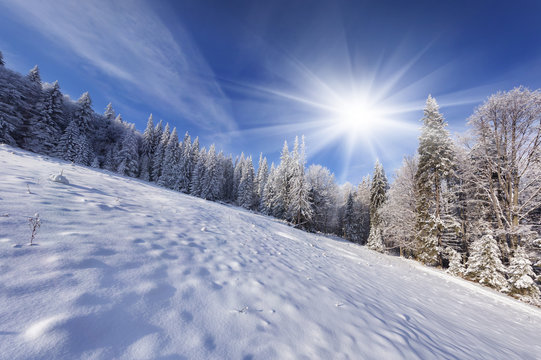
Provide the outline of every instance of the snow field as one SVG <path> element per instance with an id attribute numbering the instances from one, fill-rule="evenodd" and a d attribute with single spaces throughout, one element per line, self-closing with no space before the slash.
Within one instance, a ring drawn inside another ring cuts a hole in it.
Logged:
<path id="1" fill-rule="evenodd" d="M 166 190 L 138 180 L 70 164 L 0 145 L 0 359 L 312 359 L 421 359 L 434 358 L 457 359 L 537 359 L 541 353 L 541 311 L 490 290 L 407 260 L 386 256 L 341 240 L 302 232 L 271 218 Z M 30 234 L 27 217 L 40 213 L 42 224 L 36 238 L 36 246 L 27 246 Z M 47 177 L 63 170 L 70 184 L 50 182 Z"/>

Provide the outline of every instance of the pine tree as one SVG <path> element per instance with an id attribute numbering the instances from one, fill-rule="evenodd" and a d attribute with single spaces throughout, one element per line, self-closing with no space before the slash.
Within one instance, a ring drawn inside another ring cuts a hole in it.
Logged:
<path id="1" fill-rule="evenodd" d="M 191 181 L 190 186 L 190 194 L 197 196 L 201 196 L 202 185 L 202 181 L 205 176 L 206 166 L 206 160 L 207 156 L 205 147 L 198 152 L 195 168 L 193 172 Z"/>
<path id="2" fill-rule="evenodd" d="M 253 209 L 255 206 L 255 195 L 256 197 L 255 188 L 255 174 L 252 159 L 253 158 L 249 157 L 243 161 L 241 166 L 241 178 L 239 182 L 237 197 L 237 204 L 242 207 L 248 209 Z"/>
<path id="3" fill-rule="evenodd" d="M 173 188 L 177 182 L 177 173 L 179 162 L 180 157 L 179 152 L 180 152 L 176 127 L 175 127 L 171 133 L 164 151 L 162 166 L 162 172 L 157 182 L 158 185 L 163 186 L 169 188 Z"/>
<path id="4" fill-rule="evenodd" d="M 190 135 L 186 132 L 183 140 L 180 152 L 180 156 L 178 168 L 178 173 L 177 182 L 174 188 L 185 193 L 189 193 L 189 187 L 191 174 L 191 170 L 193 167 L 191 164 L 191 147 L 192 149 L 191 139 Z"/>
<path id="5" fill-rule="evenodd" d="M 76 122 L 80 132 L 86 136 L 89 136 L 92 124 L 94 113 L 91 107 L 91 99 L 89 93 L 85 92 L 78 100 L 76 109 L 73 118 Z"/>
<path id="6" fill-rule="evenodd" d="M 244 165 L 245 159 L 245 157 L 243 151 L 240 156 L 236 159 L 234 168 L 233 181 L 233 197 L 236 199 L 234 200 L 238 199 L 238 189 L 242 175 L 242 170 Z"/>
<path id="7" fill-rule="evenodd" d="M 386 194 L 388 186 L 387 178 L 386 178 L 383 167 L 377 160 L 376 162 L 370 190 L 370 231 L 367 243 L 367 246 L 374 250 L 380 251 L 384 251 L 384 245 L 382 231 L 382 222 L 380 212 L 380 210 L 386 200 Z"/>
<path id="8" fill-rule="evenodd" d="M 500 290 L 504 289 L 506 285 L 506 280 L 504 275 L 506 270 L 501 261 L 501 253 L 496 241 L 491 234 L 486 234 L 472 243 L 469 250 L 470 254 L 467 263 L 467 268 L 465 276 L 470 279 L 478 282 L 481 284 Z"/>
<path id="9" fill-rule="evenodd" d="M 122 140 L 120 150 L 117 161 L 118 163 L 117 172 L 123 175 L 133 177 L 137 176 L 139 169 L 139 162 L 137 144 L 137 140 L 134 128 L 129 128 L 126 132 Z"/>
<path id="10" fill-rule="evenodd" d="M 163 163 L 164 162 L 165 150 L 169 141 L 170 133 L 170 127 L 168 123 L 167 123 L 163 132 L 162 133 L 158 143 L 152 160 L 153 164 L 151 176 L 152 180 L 157 182 L 161 176 Z"/>
<path id="11" fill-rule="evenodd" d="M 448 269 L 445 271 L 448 273 L 455 276 L 463 276 L 465 272 L 465 268 L 462 259 L 462 255 L 452 248 L 451 247 L 447 247 L 444 252 L 446 257 L 448 258 L 449 264 Z"/>
<path id="12" fill-rule="evenodd" d="M 61 133 L 59 125 L 53 118 L 55 114 L 54 103 L 54 89 L 43 92 L 40 100 L 36 105 L 36 115 L 29 120 L 28 136 L 26 139 L 25 147 L 33 152 L 40 153 L 51 154 L 59 139 Z"/>
<path id="13" fill-rule="evenodd" d="M 289 192 L 289 204 L 288 213 L 294 224 L 304 226 L 310 222 L 313 214 L 312 207 L 312 203 L 310 197 L 310 190 L 305 178 L 305 153 L 304 136 L 299 147 L 298 137 L 295 142 L 291 164 L 290 163 L 291 169 Z"/>
<path id="14" fill-rule="evenodd" d="M 12 129 L 12 125 L 8 122 L 5 119 L 4 114 L 0 114 L 0 143 L 11 145 L 16 145 L 15 141 L 11 135 Z"/>
<path id="15" fill-rule="evenodd" d="M 260 155 L 256 177 L 256 205 L 258 209 L 262 209 L 262 202 L 264 190 L 268 177 L 268 173 L 269 171 L 268 166 L 267 159 L 263 157 L 262 152 Z"/>
<path id="16" fill-rule="evenodd" d="M 77 143 L 77 153 L 74 160 L 76 163 L 81 164 L 86 166 L 90 165 L 90 160 L 92 155 L 91 146 L 86 135 L 82 134 L 80 134 Z"/>
<path id="17" fill-rule="evenodd" d="M 104 112 L 104 116 L 107 121 L 112 121 L 116 118 L 116 114 L 113 108 L 112 103 L 108 103 Z"/>
<path id="18" fill-rule="evenodd" d="M 442 262 L 438 252 L 441 245 L 441 236 L 446 224 L 442 220 L 442 184 L 449 175 L 453 167 L 454 152 L 452 143 L 443 117 L 439 111 L 439 107 L 434 98 L 429 95 L 424 111 L 422 132 L 419 141 L 419 160 L 416 181 L 417 204 L 416 211 L 416 239 L 418 251 L 417 258 L 425 264 L 434 265 Z"/>
<path id="19" fill-rule="evenodd" d="M 532 268 L 532 264 L 528 257 L 526 252 L 523 247 L 518 246 L 515 250 L 508 269 L 509 278 L 508 283 L 508 290 L 509 294 L 523 301 L 536 305 L 541 305 L 541 293 L 534 280 L 536 276 Z"/>
<path id="20" fill-rule="evenodd" d="M 354 195 L 351 191 L 348 195 L 344 211 L 344 215 L 342 220 L 343 234 L 344 238 L 350 241 L 357 242 L 359 237 L 358 224 L 358 219 L 355 212 Z"/>
<path id="21" fill-rule="evenodd" d="M 100 167 L 99 160 L 97 156 L 95 156 L 90 166 L 93 168 L 98 168 Z"/>
<path id="22" fill-rule="evenodd" d="M 30 81 L 37 84 L 41 84 L 41 79 L 39 70 L 38 65 L 35 65 L 29 72 L 29 73 L 27 76 Z"/>
<path id="23" fill-rule="evenodd" d="M 142 136 L 141 150 L 140 161 L 140 172 L 139 177 L 144 180 L 149 181 L 152 167 L 153 148 L 155 141 L 155 132 L 152 113 L 148 119 L 146 128 Z"/>
<path id="24" fill-rule="evenodd" d="M 80 139 L 81 134 L 78 126 L 76 121 L 71 121 L 61 137 L 60 137 L 58 145 L 56 146 L 55 153 L 56 156 L 62 158 L 63 160 L 75 162 L 78 155 L 79 149 L 78 143 Z"/>

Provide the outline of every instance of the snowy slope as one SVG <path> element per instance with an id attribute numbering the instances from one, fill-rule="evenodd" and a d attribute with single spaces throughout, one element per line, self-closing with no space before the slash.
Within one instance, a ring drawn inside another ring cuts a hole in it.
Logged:
<path id="1" fill-rule="evenodd" d="M 0 145 L 0 359 L 109 359 L 113 358 L 130 359 L 400 359 L 432 358 L 467 359 L 533 359 L 541 357 L 541 311 L 476 285 L 402 259 L 382 255 L 349 243 L 299 231 L 270 218 L 162 189 L 140 181 L 65 163 Z M 26 246 L 30 233 L 26 217 L 38 211 L 43 222 L 37 238 L 38 246 Z M 61 170 L 71 183 L 67 185 L 47 181 L 48 176 Z"/>

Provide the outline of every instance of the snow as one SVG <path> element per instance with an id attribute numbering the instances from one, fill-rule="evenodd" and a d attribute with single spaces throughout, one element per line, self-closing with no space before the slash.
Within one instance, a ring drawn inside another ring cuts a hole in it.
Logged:
<path id="1" fill-rule="evenodd" d="M 339 239 L 302 232 L 273 219 L 236 208 L 191 197 L 137 180 L 44 157 L 0 144 L 0 359 L 254 359 L 277 358 L 374 359 L 427 358 L 472 359 L 536 359 L 541 352 L 541 311 L 494 291 L 407 260 L 383 255 Z M 30 235 L 28 217 L 38 212 L 42 222 L 33 247 L 27 246 Z M 71 184 L 62 184 L 43 180 L 63 169 Z"/>

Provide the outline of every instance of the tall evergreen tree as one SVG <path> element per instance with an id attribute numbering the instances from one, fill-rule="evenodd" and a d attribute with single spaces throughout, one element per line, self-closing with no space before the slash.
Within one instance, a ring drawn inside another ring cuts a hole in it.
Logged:
<path id="1" fill-rule="evenodd" d="M 241 177 L 239 183 L 237 197 L 237 203 L 238 205 L 247 209 L 253 209 L 255 206 L 255 199 L 256 194 L 255 191 L 255 174 L 252 159 L 251 157 L 247 157 L 241 164 Z"/>
<path id="2" fill-rule="evenodd" d="M 541 305 L 541 293 L 534 280 L 537 277 L 532 268 L 532 264 L 526 252 L 523 247 L 518 246 L 515 250 L 508 269 L 509 281 L 508 292 L 513 296 L 523 301 L 528 302 L 534 305 Z"/>
<path id="3" fill-rule="evenodd" d="M 180 156 L 179 154 L 180 150 L 178 140 L 178 136 L 176 128 L 174 128 L 170 135 L 164 151 L 162 166 L 162 171 L 160 176 L 157 182 L 158 185 L 170 188 L 173 188 L 177 182 L 177 173 Z"/>
<path id="4" fill-rule="evenodd" d="M 78 100 L 73 119 L 76 121 L 78 127 L 80 132 L 86 136 L 89 136 L 92 125 L 92 121 L 94 113 L 91 107 L 91 99 L 89 93 L 85 92 Z"/>
<path id="5" fill-rule="evenodd" d="M 169 141 L 170 135 L 170 127 L 168 123 L 167 123 L 163 132 L 162 133 L 156 148 L 152 161 L 153 165 L 151 177 L 153 181 L 158 181 L 161 175 L 162 171 L 162 167 L 164 162 L 165 150 Z"/>
<path id="6" fill-rule="evenodd" d="M 41 78 L 39 70 L 38 65 L 35 65 L 29 72 L 29 73 L 27 76 L 30 81 L 37 84 L 41 85 Z"/>
<path id="7" fill-rule="evenodd" d="M 264 190 L 268 177 L 268 165 L 266 157 L 263 156 L 261 152 L 259 159 L 258 168 L 256 176 L 256 198 L 257 208 L 260 209 L 262 202 Z"/>
<path id="8" fill-rule="evenodd" d="M 368 238 L 367 245 L 371 248 L 378 251 L 384 251 L 384 246 L 382 228 L 382 221 L 380 213 L 380 210 L 386 200 L 386 194 L 388 186 L 387 178 L 386 178 L 383 167 L 377 160 L 376 162 L 370 192 L 370 233 Z"/>
<path id="9" fill-rule="evenodd" d="M 288 212 L 290 217 L 294 224 L 299 225 L 304 227 L 311 221 L 313 213 L 312 208 L 312 203 L 310 197 L 310 190 L 305 178 L 305 149 L 304 138 L 303 136 L 300 145 L 297 137 L 295 142 L 291 164 L 291 174 L 288 199 L 289 197 L 289 205 Z"/>
<path id="10" fill-rule="evenodd" d="M 419 260 L 426 264 L 434 265 L 441 262 L 439 251 L 441 247 L 441 238 L 445 225 L 442 219 L 442 185 L 452 170 L 454 156 L 453 145 L 443 117 L 440 113 L 436 100 L 429 95 L 424 111 L 423 124 L 418 148 L 419 160 L 416 181 L 417 204 L 416 211 L 416 228 L 417 256 Z"/>
<path id="11" fill-rule="evenodd" d="M 130 127 L 126 132 L 123 138 L 121 148 L 119 153 L 118 162 L 117 172 L 121 174 L 133 177 L 137 176 L 139 169 L 139 161 L 137 139 L 135 133 L 135 129 Z"/>

